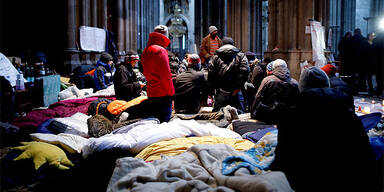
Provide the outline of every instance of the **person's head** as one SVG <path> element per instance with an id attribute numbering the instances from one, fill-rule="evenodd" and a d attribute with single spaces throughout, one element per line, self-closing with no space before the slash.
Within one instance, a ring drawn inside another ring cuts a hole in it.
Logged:
<path id="1" fill-rule="evenodd" d="M 226 37 L 228 36 L 224 37 L 223 36 L 222 45 L 228 45 L 226 44 L 233 45 L 233 47 L 235 42 L 234 41 L 231 37 Z"/>
<path id="2" fill-rule="evenodd" d="M 266 68 L 266 71 L 268 75 L 272 74 L 273 70 L 274 70 L 279 67 L 287 68 L 288 67 L 286 62 L 284 60 L 280 59 L 277 59 L 273 61 L 268 64 Z"/>
<path id="3" fill-rule="evenodd" d="M 373 32 L 372 32 L 368 34 L 367 37 L 368 41 L 372 41 L 376 38 L 376 34 Z"/>
<path id="4" fill-rule="evenodd" d="M 336 67 L 334 65 L 330 64 L 327 64 L 321 68 L 328 76 L 328 77 L 332 77 L 335 76 L 336 72 Z"/>
<path id="5" fill-rule="evenodd" d="M 132 67 L 136 67 L 135 66 L 138 62 L 139 61 L 139 57 L 136 51 L 132 50 L 129 50 L 126 54 L 125 59 L 125 63 L 131 65 Z"/>
<path id="6" fill-rule="evenodd" d="M 344 38 L 351 38 L 352 37 L 352 33 L 350 32 L 346 32 L 344 36 Z"/>
<path id="7" fill-rule="evenodd" d="M 360 28 L 356 28 L 354 31 L 354 35 L 361 35 L 361 29 Z"/>
<path id="8" fill-rule="evenodd" d="M 162 34 L 166 36 L 167 38 L 168 36 L 168 27 L 164 25 L 159 25 L 154 28 L 154 32 L 157 32 Z"/>
<path id="9" fill-rule="evenodd" d="M 250 62 L 256 59 L 256 54 L 250 51 L 247 51 L 245 54 L 246 58 L 247 56 L 248 62 Z"/>
<path id="10" fill-rule="evenodd" d="M 209 32 L 211 36 L 212 37 L 216 37 L 218 29 L 214 26 L 210 26 L 209 28 Z"/>
<path id="11" fill-rule="evenodd" d="M 328 77 L 326 73 L 318 67 L 314 66 L 310 66 L 312 67 L 305 68 L 302 72 L 300 76 L 299 85 L 299 91 L 302 92 L 309 89 L 314 88 L 319 88 L 330 87 L 330 82 Z"/>
<path id="12" fill-rule="evenodd" d="M 263 59 L 262 63 L 266 65 L 273 61 L 270 57 L 267 57 Z"/>
<path id="13" fill-rule="evenodd" d="M 196 70 L 200 70 L 201 66 L 200 58 L 198 54 L 190 54 L 188 57 L 187 62 L 188 60 L 188 68 L 192 68 Z"/>
<path id="14" fill-rule="evenodd" d="M 108 54 L 110 53 L 103 52 L 100 57 L 100 61 L 106 64 L 112 65 L 111 64 L 113 63 L 113 59 L 112 55 Z"/>

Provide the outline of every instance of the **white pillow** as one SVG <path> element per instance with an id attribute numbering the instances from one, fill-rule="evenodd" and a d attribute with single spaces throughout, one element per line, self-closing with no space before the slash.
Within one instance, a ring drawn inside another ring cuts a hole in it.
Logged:
<path id="1" fill-rule="evenodd" d="M 85 138 L 77 135 L 71 134 L 61 133 L 57 135 L 53 134 L 41 133 L 32 133 L 30 135 L 33 140 L 38 141 L 44 142 L 56 145 L 60 145 L 62 147 L 70 153 L 81 153 L 83 146 L 87 143 L 88 139 Z"/>

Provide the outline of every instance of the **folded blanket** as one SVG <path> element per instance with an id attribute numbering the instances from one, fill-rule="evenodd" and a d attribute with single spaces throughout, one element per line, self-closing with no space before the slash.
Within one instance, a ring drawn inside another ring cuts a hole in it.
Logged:
<path id="1" fill-rule="evenodd" d="M 141 158 L 145 160 L 145 161 L 149 161 L 161 159 L 161 156 L 175 156 L 180 154 L 184 152 L 189 148 L 197 144 L 226 144 L 234 148 L 239 151 L 247 150 L 255 146 L 255 144 L 249 141 L 241 139 L 224 138 L 215 136 L 204 136 L 202 137 L 177 138 L 167 141 L 163 141 L 157 142 L 147 147 L 138 154 L 135 158 Z"/>

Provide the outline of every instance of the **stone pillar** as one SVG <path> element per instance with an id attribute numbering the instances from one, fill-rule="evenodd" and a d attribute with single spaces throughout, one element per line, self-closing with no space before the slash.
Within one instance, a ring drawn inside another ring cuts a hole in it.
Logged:
<path id="1" fill-rule="evenodd" d="M 273 59 L 283 59 L 286 61 L 291 72 L 291 75 L 294 79 L 299 80 L 300 72 L 300 63 L 306 60 L 312 61 L 312 56 L 311 35 L 305 33 L 305 27 L 309 25 L 309 20 L 315 18 L 315 15 L 323 20 L 323 25 L 325 25 L 328 20 L 329 16 L 325 7 L 329 5 L 328 0 L 292 0 L 288 1 L 280 0 L 269 0 L 269 20 L 268 31 L 269 29 L 268 50 L 265 54 L 265 57 L 270 57 Z M 322 13 L 316 13 L 316 10 Z"/>
<path id="2" fill-rule="evenodd" d="M 124 50 L 125 52 L 125 40 L 124 35 L 125 37 L 124 29 L 125 25 L 124 24 L 124 6 L 123 8 L 124 3 L 123 0 L 119 0 L 115 1 L 118 3 L 116 4 L 117 12 L 116 17 L 117 21 L 117 46 L 119 54 L 118 59 L 119 62 L 123 53 Z"/>
<path id="3" fill-rule="evenodd" d="M 94 27 L 98 27 L 97 19 L 98 13 L 97 15 L 98 11 L 97 0 L 91 0 L 91 26 Z"/>
<path id="4" fill-rule="evenodd" d="M 81 25 L 84 26 L 90 26 L 90 22 L 91 16 L 90 18 L 91 12 L 90 8 L 91 8 L 90 4 L 90 0 L 82 0 L 81 5 Z M 80 53 L 81 63 L 85 65 L 91 65 L 92 63 L 90 59 L 90 56 L 91 52 L 89 51 L 82 50 Z"/>
<path id="5" fill-rule="evenodd" d="M 107 12 L 107 0 L 101 0 L 100 9 L 100 13 L 99 24 L 98 26 L 102 28 L 107 29 L 107 17 L 108 19 Z"/>
<path id="6" fill-rule="evenodd" d="M 80 65 L 79 54 L 79 52 L 76 46 L 77 41 L 78 43 L 77 32 L 77 28 L 78 30 L 76 19 L 77 21 L 76 12 L 77 14 L 76 7 L 76 0 L 68 0 L 67 3 L 67 20 L 68 18 L 66 29 L 66 47 L 64 50 L 64 56 L 65 54 L 64 63 L 64 69 L 65 73 L 69 73 L 76 67 Z"/>
<path id="7" fill-rule="evenodd" d="M 137 40 L 136 21 L 137 17 L 136 16 L 136 5 L 135 1 L 127 0 L 125 0 L 124 12 L 125 14 L 124 20 L 125 26 L 125 50 L 127 51 L 130 49 L 136 50 L 137 48 Z"/>

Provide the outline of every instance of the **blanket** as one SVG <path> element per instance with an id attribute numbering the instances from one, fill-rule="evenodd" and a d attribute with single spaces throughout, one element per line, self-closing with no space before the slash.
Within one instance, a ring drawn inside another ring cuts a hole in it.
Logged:
<path id="1" fill-rule="evenodd" d="M 240 156 L 230 156 L 225 159 L 222 163 L 222 173 L 225 175 L 231 175 L 235 173 L 238 169 L 242 168 L 246 168 L 252 174 L 261 174 L 265 172 L 274 159 L 274 152 L 277 145 L 277 130 L 272 130 L 274 131 L 269 132 L 260 139 L 253 148 L 250 149 Z"/>
<path id="2" fill-rule="evenodd" d="M 123 131 L 115 130 L 112 134 L 108 134 L 98 138 L 90 138 L 82 150 L 82 154 L 84 158 L 96 151 L 102 151 L 107 149 L 118 148 L 123 150 L 127 150 L 133 154 L 137 154 L 146 147 L 156 142 L 189 136 L 216 136 L 228 138 L 242 139 L 240 135 L 228 129 L 220 128 L 212 124 L 200 124 L 194 120 L 184 120 L 176 119 L 169 122 L 164 122 L 160 124 L 145 124 L 136 126 L 129 129 L 122 127 Z"/>
<path id="3" fill-rule="evenodd" d="M 113 173 L 108 186 L 107 191 L 146 191 L 144 192 L 153 191 L 241 191 L 245 192 L 250 191 L 292 191 L 285 175 L 281 172 L 271 172 L 259 175 L 251 175 L 249 171 L 245 169 L 241 169 L 237 170 L 234 176 L 226 176 L 221 173 L 221 163 L 223 159 L 229 156 L 240 156 L 242 153 L 225 144 L 209 145 L 199 144 L 192 147 L 180 155 L 171 157 L 166 157 L 162 160 L 158 160 L 148 163 L 138 158 L 127 157 L 118 159 Z"/>
<path id="4" fill-rule="evenodd" d="M 147 147 L 138 154 L 135 158 L 141 158 L 145 160 L 145 161 L 149 161 L 161 159 L 163 155 L 170 156 L 175 156 L 180 154 L 184 152 L 189 148 L 197 144 L 225 144 L 229 145 L 239 151 L 247 150 L 255 146 L 255 144 L 249 141 L 241 139 L 224 138 L 215 136 L 205 136 L 201 137 L 176 138 L 168 141 L 162 141 L 154 143 Z"/>
<path id="5" fill-rule="evenodd" d="M 25 128 L 35 128 L 45 121 L 52 118 L 59 117 L 67 117 L 71 116 L 77 112 L 81 112 L 82 113 L 87 114 L 88 107 L 92 101 L 98 99 L 98 97 L 92 97 L 88 98 L 80 99 L 75 99 L 60 101 L 50 105 L 48 109 L 38 110 L 34 110 L 30 112 L 24 117 L 17 118 L 12 121 L 12 124 L 20 128 L 20 129 Z"/>

